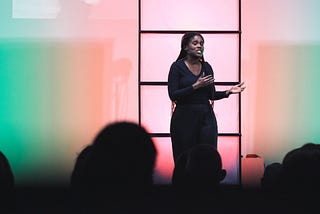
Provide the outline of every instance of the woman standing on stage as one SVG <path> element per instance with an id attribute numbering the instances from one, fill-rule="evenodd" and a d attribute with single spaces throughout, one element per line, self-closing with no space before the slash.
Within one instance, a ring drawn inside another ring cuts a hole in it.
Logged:
<path id="1" fill-rule="evenodd" d="M 242 92 L 245 88 L 243 83 L 238 84 L 225 91 L 215 91 L 214 76 L 213 70 L 210 64 L 204 60 L 203 54 L 204 50 L 204 38 L 199 32 L 189 32 L 184 34 L 181 40 L 181 48 L 180 53 L 176 61 L 171 65 L 168 77 L 168 89 L 169 97 L 175 105 L 171 120 L 170 129 L 174 159 L 175 163 L 181 153 L 186 150 L 197 144 L 209 144 L 217 148 L 218 131 L 216 118 L 211 105 L 212 100 L 217 100 L 229 97 L 229 95 Z"/>

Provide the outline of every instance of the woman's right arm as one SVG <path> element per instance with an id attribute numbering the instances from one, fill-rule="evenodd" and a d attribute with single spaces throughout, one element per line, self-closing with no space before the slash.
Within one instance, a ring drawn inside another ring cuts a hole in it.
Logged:
<path id="1" fill-rule="evenodd" d="M 188 95 L 189 94 L 193 92 L 195 90 L 191 83 L 189 86 L 183 88 L 179 88 L 181 76 L 181 74 L 179 71 L 182 69 L 175 63 L 173 63 L 170 68 L 169 74 L 168 77 L 168 90 L 169 96 L 172 101 L 177 101 L 178 99 Z"/>

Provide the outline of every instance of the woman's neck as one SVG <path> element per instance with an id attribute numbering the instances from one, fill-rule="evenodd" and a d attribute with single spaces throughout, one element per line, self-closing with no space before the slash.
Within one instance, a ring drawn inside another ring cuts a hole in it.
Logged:
<path id="1" fill-rule="evenodd" d="M 189 70 L 191 72 L 195 75 L 199 75 L 201 71 L 202 67 L 202 65 L 199 59 L 191 59 L 185 58 L 184 61 L 185 64 Z"/>
<path id="2" fill-rule="evenodd" d="M 200 58 L 193 58 L 189 56 L 187 56 L 184 60 L 189 64 L 191 65 L 200 64 L 201 64 Z"/>

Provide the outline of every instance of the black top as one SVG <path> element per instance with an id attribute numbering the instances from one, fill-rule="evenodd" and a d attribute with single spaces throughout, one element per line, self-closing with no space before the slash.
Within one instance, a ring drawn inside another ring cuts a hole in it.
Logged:
<path id="1" fill-rule="evenodd" d="M 171 65 L 168 77 L 168 90 L 169 96 L 171 100 L 178 104 L 208 104 L 210 100 L 217 100 L 228 97 L 226 94 L 226 91 L 216 91 L 214 84 L 209 85 L 195 90 L 192 86 L 202 74 L 207 75 L 212 75 L 214 78 L 213 70 L 210 64 L 204 61 L 201 71 L 199 75 L 194 75 L 188 68 L 182 58 Z"/>

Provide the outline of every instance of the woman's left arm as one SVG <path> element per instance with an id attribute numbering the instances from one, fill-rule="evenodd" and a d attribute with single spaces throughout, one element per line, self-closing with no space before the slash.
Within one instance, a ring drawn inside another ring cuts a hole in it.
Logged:
<path id="1" fill-rule="evenodd" d="M 225 91 L 215 91 L 215 87 L 214 90 L 214 94 L 212 95 L 214 95 L 212 99 L 211 100 L 211 101 L 215 100 L 219 100 L 224 98 L 228 98 L 231 94 L 237 94 L 242 92 L 246 87 L 244 86 L 244 82 L 241 83 L 236 85 L 231 87 L 231 88 Z"/>
<path id="2" fill-rule="evenodd" d="M 231 94 L 236 94 L 240 93 L 245 90 L 246 87 L 244 86 L 244 82 L 238 84 L 234 86 L 233 86 L 225 92 L 227 97 Z"/>

